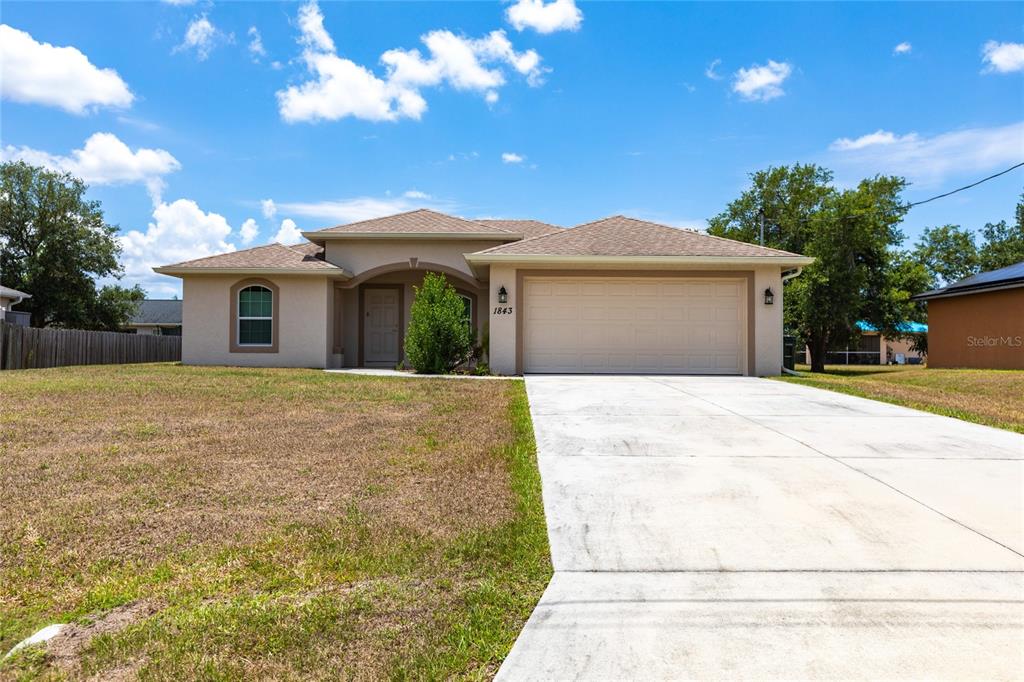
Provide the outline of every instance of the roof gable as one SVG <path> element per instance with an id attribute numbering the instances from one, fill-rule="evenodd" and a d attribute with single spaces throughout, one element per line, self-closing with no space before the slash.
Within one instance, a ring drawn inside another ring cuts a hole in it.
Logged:
<path id="1" fill-rule="evenodd" d="M 260 269 L 272 270 L 341 272 L 341 268 L 322 259 L 323 248 L 311 243 L 289 246 L 277 243 L 201 258 L 158 268 L 156 271 L 187 269 L 200 271 L 205 270 L 237 270 Z"/>
<path id="2" fill-rule="evenodd" d="M 308 233 L 314 239 L 318 236 L 343 235 L 434 235 L 444 234 L 467 235 L 492 234 L 500 238 L 506 238 L 512 236 L 510 232 L 497 225 L 488 225 L 481 221 L 474 221 L 448 215 L 427 209 L 418 209 L 413 211 L 331 227 Z"/>
<path id="3" fill-rule="evenodd" d="M 629 257 L 736 257 L 740 258 L 779 257 L 797 257 L 797 254 L 709 235 L 686 229 L 676 228 L 623 216 L 613 216 L 607 218 L 550 234 L 494 247 L 478 253 L 489 255 Z"/>

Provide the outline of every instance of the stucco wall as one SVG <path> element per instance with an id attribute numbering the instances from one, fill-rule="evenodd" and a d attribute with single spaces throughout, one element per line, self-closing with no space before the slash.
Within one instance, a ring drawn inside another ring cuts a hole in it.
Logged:
<path id="1" fill-rule="evenodd" d="M 357 275 L 377 267 L 399 263 L 408 263 L 412 256 L 424 263 L 432 263 L 449 267 L 472 276 L 472 272 L 464 258 L 464 254 L 479 251 L 499 245 L 504 242 L 492 241 L 458 240 L 401 240 L 379 239 L 370 240 L 346 239 L 325 242 L 325 259 Z"/>
<path id="2" fill-rule="evenodd" d="M 332 346 L 333 325 L 329 323 L 333 306 L 328 303 L 333 300 L 333 281 L 322 277 L 297 276 L 265 277 L 279 287 L 280 310 L 278 349 L 277 353 L 229 353 L 230 311 L 230 289 L 237 282 L 250 277 L 235 276 L 188 276 L 183 278 L 183 318 L 182 363 L 187 364 L 294 367 L 325 367 L 329 365 Z"/>
<path id="3" fill-rule="evenodd" d="M 929 348 L 927 363 L 929 367 L 938 368 L 968 367 L 975 368 L 1024 369 L 1024 287 L 991 292 L 928 300 Z"/>
<path id="4" fill-rule="evenodd" d="M 754 311 L 754 365 L 746 370 L 748 374 L 762 376 L 779 375 L 782 363 L 783 297 L 780 268 L 776 267 L 760 268 L 754 271 L 753 307 Z M 490 273 L 490 301 L 488 311 L 490 319 L 490 366 L 495 373 L 509 375 L 517 373 L 516 358 L 516 338 L 517 320 L 521 307 L 517 285 L 517 268 L 510 266 L 492 266 Z M 770 286 L 775 295 L 774 304 L 770 306 L 764 304 L 764 290 Z M 498 291 L 503 285 L 508 293 L 508 303 L 498 304 Z M 495 314 L 495 308 L 511 308 L 511 314 Z M 586 276 L 586 269 L 580 269 L 580 276 Z M 717 266 L 715 271 L 725 269 Z M 741 271 L 737 271 L 737 276 L 742 276 Z"/>
<path id="5" fill-rule="evenodd" d="M 780 375 L 783 356 L 783 289 L 780 267 L 775 267 L 755 269 L 753 300 L 755 315 L 755 367 L 749 373 L 759 376 Z M 774 302 L 771 306 L 764 303 L 764 293 L 769 287 L 774 294 Z"/>

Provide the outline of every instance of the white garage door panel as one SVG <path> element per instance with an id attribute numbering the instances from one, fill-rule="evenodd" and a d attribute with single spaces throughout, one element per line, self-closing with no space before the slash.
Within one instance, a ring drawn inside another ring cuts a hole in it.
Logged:
<path id="1" fill-rule="evenodd" d="M 524 285 L 524 368 L 526 372 L 743 374 L 746 348 L 745 279 L 562 278 L 526 278 Z"/>

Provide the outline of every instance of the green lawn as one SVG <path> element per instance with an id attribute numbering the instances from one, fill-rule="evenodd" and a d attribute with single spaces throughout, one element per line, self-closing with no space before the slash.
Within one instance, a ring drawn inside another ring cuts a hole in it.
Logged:
<path id="1" fill-rule="evenodd" d="M 0 665 L 0 677 L 288 679 L 487 679 L 494 674 L 549 580 L 551 569 L 530 418 L 523 382 L 339 376 L 317 371 L 129 365 L 0 372 L 0 651 L 54 621 L 74 624 L 73 637 L 58 637 L 45 649 L 28 650 Z"/>
<path id="2" fill-rule="evenodd" d="M 776 379 L 883 401 L 1018 432 L 1024 434 L 1024 370 L 930 369 L 922 365 L 892 366 L 836 366 L 826 366 L 826 373 L 810 373 L 807 366 L 796 367 L 806 375 L 801 377 L 783 376 Z"/>

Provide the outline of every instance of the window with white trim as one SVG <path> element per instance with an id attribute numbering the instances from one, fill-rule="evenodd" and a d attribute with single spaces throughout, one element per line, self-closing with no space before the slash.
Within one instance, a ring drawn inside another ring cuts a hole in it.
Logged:
<path id="1" fill-rule="evenodd" d="M 459 295 L 463 302 L 463 318 L 466 324 L 472 328 L 472 309 L 473 303 L 472 298 L 466 295 L 460 294 Z"/>
<path id="2" fill-rule="evenodd" d="M 273 293 L 269 288 L 258 285 L 250 285 L 238 291 L 238 333 L 237 337 L 239 346 L 271 346 L 273 342 Z"/>

